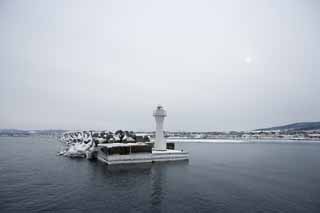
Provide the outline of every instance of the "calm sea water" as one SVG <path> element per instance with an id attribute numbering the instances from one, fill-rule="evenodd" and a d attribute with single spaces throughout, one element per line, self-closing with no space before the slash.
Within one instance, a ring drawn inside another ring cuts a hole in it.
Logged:
<path id="1" fill-rule="evenodd" d="M 109 167 L 99 162 L 55 156 L 61 145 L 54 139 L 36 137 L 16 138 L 7 138 L 1 137 L 0 142 L 0 212 L 99 212 L 236 212 L 286 212 L 291 213 L 295 212 L 320 213 L 320 144 L 282 143 L 221 144 L 199 143 L 176 143 L 177 147 L 190 151 L 190 162 L 135 165 L 127 166 L 115 166 Z"/>

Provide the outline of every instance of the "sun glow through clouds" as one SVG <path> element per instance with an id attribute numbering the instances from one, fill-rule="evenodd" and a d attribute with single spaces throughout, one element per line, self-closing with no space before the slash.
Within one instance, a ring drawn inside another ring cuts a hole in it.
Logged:
<path id="1" fill-rule="evenodd" d="M 252 57 L 248 56 L 244 58 L 244 62 L 248 64 L 251 64 L 253 60 Z"/>

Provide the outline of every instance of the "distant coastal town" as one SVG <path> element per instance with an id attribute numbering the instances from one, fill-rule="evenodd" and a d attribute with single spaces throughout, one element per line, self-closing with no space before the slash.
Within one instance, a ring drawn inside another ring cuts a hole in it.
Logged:
<path id="1" fill-rule="evenodd" d="M 182 140 L 182 141 L 189 140 L 199 141 L 204 140 L 240 140 L 244 141 L 253 140 L 291 140 L 320 141 L 320 122 L 305 122 L 303 123 L 296 123 L 283 126 L 274 127 L 262 129 L 258 129 L 250 131 L 230 131 L 226 132 L 220 131 L 165 131 L 164 134 L 165 138 L 170 141 L 171 140 L 175 141 Z M 59 137 L 69 130 L 29 130 L 7 129 L 0 129 L 0 136 L 18 137 L 37 136 L 42 136 Z M 155 136 L 155 131 L 145 132 L 141 131 L 139 132 L 134 132 L 135 135 L 147 137 L 151 140 L 153 140 Z M 108 135 L 107 133 L 111 131 L 102 131 L 90 130 L 93 137 L 99 137 L 103 135 Z M 122 131 L 127 132 L 133 133 L 133 131 Z"/>
<path id="2" fill-rule="evenodd" d="M 320 130 L 295 131 L 291 131 L 269 130 L 261 130 L 259 131 L 241 131 L 219 132 L 166 132 L 167 138 L 172 139 L 206 139 L 239 140 L 320 140 Z"/>

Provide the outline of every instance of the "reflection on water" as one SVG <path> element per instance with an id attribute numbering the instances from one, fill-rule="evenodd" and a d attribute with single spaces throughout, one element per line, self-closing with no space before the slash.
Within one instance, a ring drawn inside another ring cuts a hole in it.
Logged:
<path id="1" fill-rule="evenodd" d="M 161 212 L 161 203 L 163 196 L 162 188 L 166 186 L 163 186 L 165 179 L 166 172 L 165 168 L 163 169 L 159 169 L 159 167 L 155 167 L 151 169 L 151 183 L 152 187 L 151 196 L 151 201 L 152 209 L 156 212 Z"/>
<path id="2" fill-rule="evenodd" d="M 180 169 L 188 166 L 189 162 L 187 161 L 166 162 L 156 163 L 131 164 L 121 165 L 107 165 L 99 161 L 90 161 L 87 168 L 91 171 L 89 173 L 91 181 L 87 187 L 89 191 L 98 187 L 113 193 L 108 195 L 108 199 L 105 200 L 105 205 L 110 205 L 110 201 L 115 202 L 112 200 L 127 199 L 134 202 L 131 203 L 130 208 L 136 209 L 140 211 L 153 212 L 162 212 L 162 201 L 165 197 L 166 189 L 169 187 L 167 177 L 168 170 L 173 170 L 176 168 Z M 140 203 L 135 201 L 141 199 Z M 115 208 L 118 211 L 122 208 Z M 122 194 L 118 196 L 114 196 L 117 194 Z"/>
<path id="3" fill-rule="evenodd" d="M 162 212 L 162 201 L 165 195 L 165 190 L 162 189 L 168 187 L 166 177 L 169 166 L 172 170 L 175 167 L 183 167 L 188 166 L 188 161 L 165 162 L 157 163 L 130 164 L 124 165 L 107 165 L 96 160 L 96 165 L 92 168 L 98 177 L 103 177 L 109 180 L 115 180 L 108 182 L 109 186 L 113 186 L 119 190 L 126 190 L 129 192 L 133 189 L 141 187 L 151 186 L 148 188 L 150 189 L 148 199 L 150 200 L 149 203 L 144 203 L 145 206 L 150 206 L 150 211 L 155 212 Z"/>

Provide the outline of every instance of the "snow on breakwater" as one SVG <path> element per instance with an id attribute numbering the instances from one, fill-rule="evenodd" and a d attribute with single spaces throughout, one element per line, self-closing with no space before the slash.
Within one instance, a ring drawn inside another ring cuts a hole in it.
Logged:
<path id="1" fill-rule="evenodd" d="M 119 130 L 113 133 L 109 131 L 70 131 L 63 133 L 59 140 L 65 145 L 64 150 L 57 154 L 70 157 L 85 157 L 88 151 L 93 151 L 95 147 L 99 144 L 104 143 L 126 143 L 145 142 L 149 142 L 150 138 L 147 136 L 137 136 L 134 132 L 130 131 L 125 131 Z"/>

